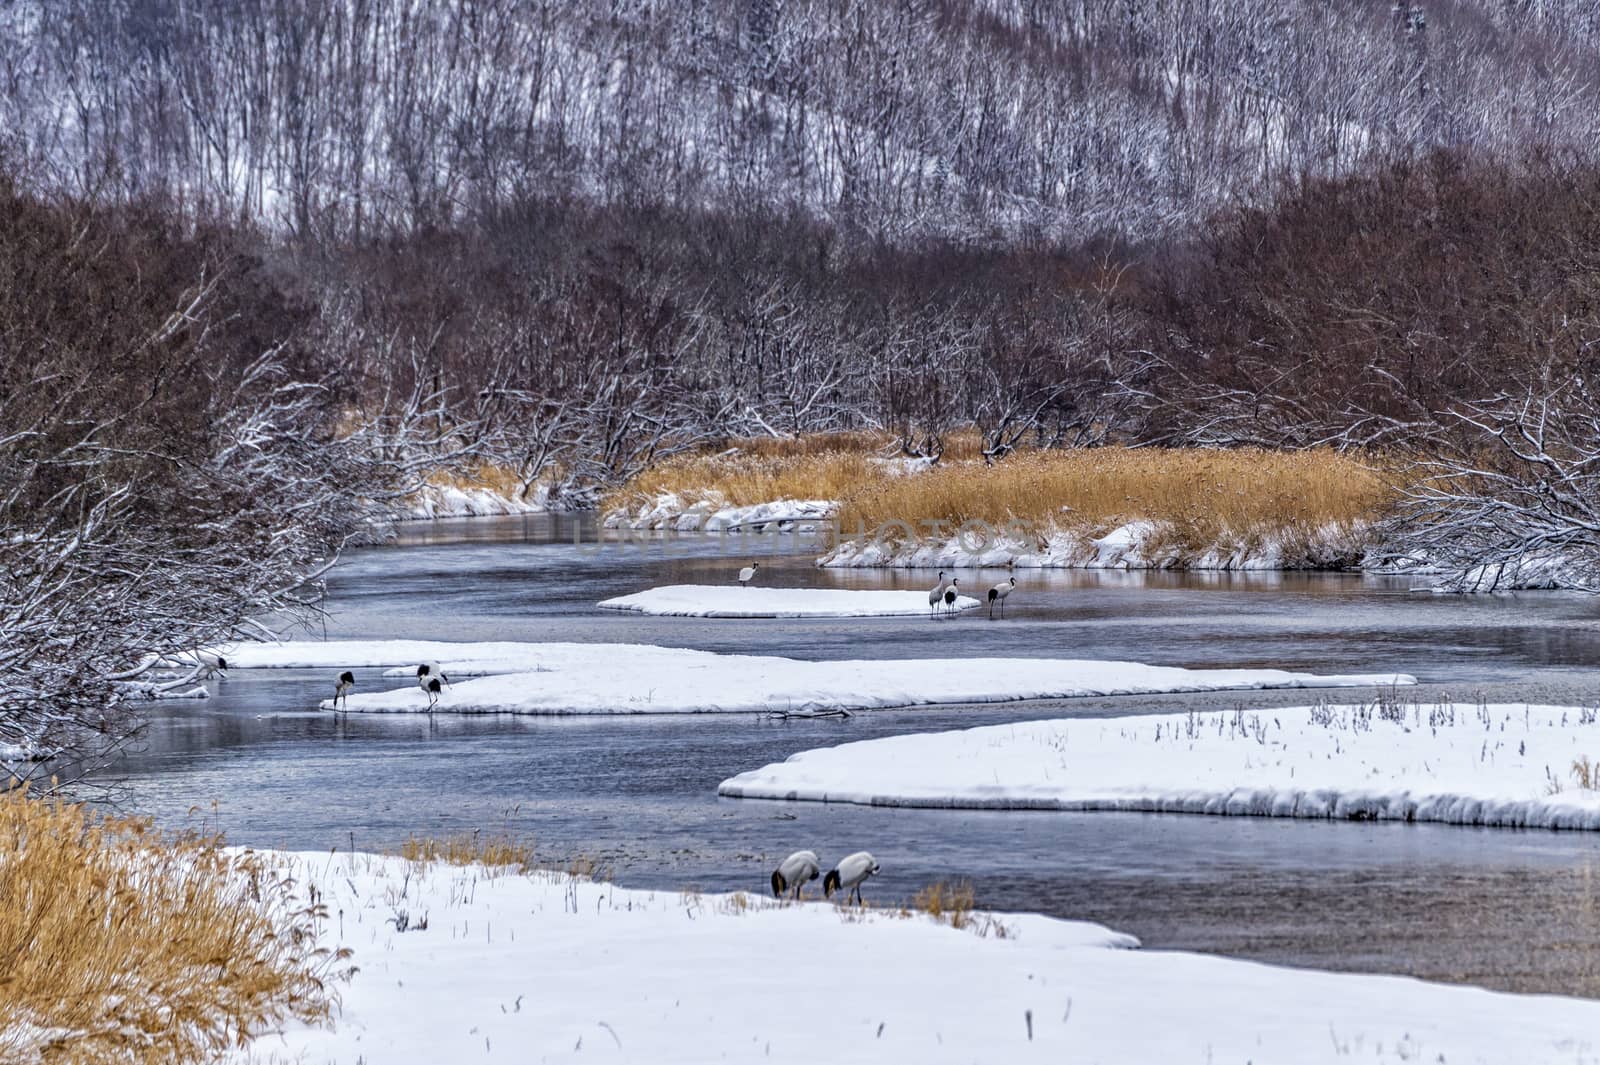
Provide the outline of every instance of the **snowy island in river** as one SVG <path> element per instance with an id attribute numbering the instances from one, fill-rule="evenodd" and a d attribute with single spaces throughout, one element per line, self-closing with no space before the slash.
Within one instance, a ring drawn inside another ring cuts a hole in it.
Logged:
<path id="1" fill-rule="evenodd" d="M 730 797 L 825 801 L 904 806 L 1065 810 L 1122 810 L 1315 818 L 1429 821 L 1485 826 L 1600 829 L 1600 728 L 1595 710 L 1524 705 L 1416 704 L 1382 701 L 1374 704 L 1027 722 L 884 738 L 807 751 L 724 781 L 718 793 Z"/>
<path id="2" fill-rule="evenodd" d="M 953 612 L 941 603 L 936 608 L 930 607 L 926 590 L 866 590 L 807 588 L 779 588 L 700 585 L 670 585 L 603 601 L 598 604 L 603 609 L 628 610 L 653 615 L 717 618 L 826 618 L 907 616 L 914 615 L 941 616 Z M 959 594 L 953 606 L 957 610 L 968 610 L 980 606 L 978 599 Z"/>
<path id="3" fill-rule="evenodd" d="M 1415 683 L 1404 673 L 1323 675 L 1268 669 L 1199 670 L 1125 662 L 1037 658 L 918 659 L 814 661 L 625 644 L 393 641 L 305 641 L 274 644 L 246 644 L 224 650 L 231 668 L 325 668 L 333 675 L 344 669 L 389 667 L 401 686 L 385 691 L 366 691 L 363 684 L 347 699 L 350 712 L 423 712 L 429 699 L 412 681 L 417 663 L 436 662 L 447 676 L 462 679 L 442 692 L 437 711 L 466 713 L 603 714 L 849 710 L 920 705 L 977 703 L 1103 695 L 1289 688 L 1368 687 Z M 334 710 L 331 698 L 320 704 Z"/>

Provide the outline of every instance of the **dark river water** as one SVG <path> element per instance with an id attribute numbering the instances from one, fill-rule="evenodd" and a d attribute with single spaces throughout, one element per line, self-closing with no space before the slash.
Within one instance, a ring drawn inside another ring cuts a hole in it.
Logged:
<path id="1" fill-rule="evenodd" d="M 934 880 L 970 880 L 983 906 L 1101 921 L 1158 947 L 1200 950 L 1322 968 L 1396 972 L 1518 990 L 1600 995 L 1600 834 L 1140 814 L 944 811 L 720 800 L 714 790 L 723 778 L 811 747 L 892 734 L 1051 717 L 1304 704 L 1307 692 L 1125 697 L 859 713 L 848 719 L 770 721 L 752 715 L 574 718 L 325 715 L 313 709 L 332 687 L 326 671 L 233 671 L 208 702 L 163 704 L 142 745 L 119 766 L 127 805 L 171 824 L 217 824 L 234 843 L 301 848 L 392 848 L 409 835 L 481 830 L 531 837 L 551 863 L 592 857 L 623 886 L 762 890 L 777 859 L 804 846 L 829 859 L 870 848 L 884 870 L 866 889 L 871 903 L 900 901 Z M 815 552 L 792 540 L 685 537 L 595 548 L 590 524 L 541 516 L 407 525 L 395 546 L 357 551 L 329 575 L 329 638 L 609 641 L 817 658 L 1047 656 L 1126 659 L 1192 667 L 1267 667 L 1334 672 L 1402 670 L 1421 680 L 1420 696 L 1589 704 L 1600 700 L 1600 600 L 1552 592 L 1468 598 L 1413 592 L 1408 581 L 1332 575 L 1208 575 L 1024 572 L 1003 622 L 982 617 L 779 621 L 652 618 L 596 610 L 597 600 L 663 583 L 725 581 L 753 556 L 770 585 L 928 588 L 934 575 L 923 571 L 822 571 L 809 564 Z M 363 691 L 395 684 L 373 670 L 357 672 Z M 975 588 L 1001 577 L 968 573 Z"/>

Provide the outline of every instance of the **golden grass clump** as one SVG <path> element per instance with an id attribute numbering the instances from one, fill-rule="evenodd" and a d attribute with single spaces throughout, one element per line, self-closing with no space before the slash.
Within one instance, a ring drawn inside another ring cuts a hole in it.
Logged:
<path id="1" fill-rule="evenodd" d="M 913 910 L 926 914 L 957 929 L 964 928 L 970 923 L 975 906 L 975 895 L 972 885 L 965 881 L 952 884 L 940 881 L 917 892 L 913 899 Z"/>
<path id="2" fill-rule="evenodd" d="M 1573 761 L 1571 768 L 1572 775 L 1578 787 L 1585 790 L 1600 790 L 1600 762 L 1595 762 L 1587 756 L 1581 756 Z"/>
<path id="3" fill-rule="evenodd" d="M 888 521 L 943 521 L 951 531 L 968 521 L 1000 525 L 1013 520 L 1100 533 L 1121 522 L 1143 519 L 1164 523 L 1182 542 L 1210 543 L 1222 534 L 1247 535 L 1259 529 L 1316 528 L 1331 522 L 1351 522 L 1375 516 L 1393 496 L 1377 466 L 1332 450 L 1299 451 L 1101 448 L 1017 453 L 992 467 L 979 464 L 942 464 L 915 476 L 881 477 L 843 499 L 841 521 L 847 532 L 864 525 L 869 531 Z"/>
<path id="4" fill-rule="evenodd" d="M 64 800 L 31 797 L 23 788 L 0 791 L 0 1061 L 95 1065 L 112 1062 L 150 1065 L 208 1060 L 289 1019 L 326 1022 L 336 1001 L 329 984 L 342 976 L 347 953 L 316 946 L 321 907 L 296 901 L 294 881 L 278 874 L 254 854 L 227 852 L 218 837 L 162 834 L 144 819 L 103 816 Z"/>
<path id="5" fill-rule="evenodd" d="M 605 498 L 602 509 L 652 502 L 660 495 L 673 492 L 689 506 L 714 496 L 717 505 L 746 506 L 782 499 L 837 500 L 856 490 L 876 475 L 870 454 L 858 451 L 825 451 L 809 454 L 769 456 L 745 453 L 677 457 L 651 468 Z"/>
<path id="6" fill-rule="evenodd" d="M 438 862 L 458 866 L 478 864 L 490 867 L 514 867 L 520 874 L 534 870 L 535 850 L 533 843 L 502 834 L 493 835 L 474 831 L 441 838 L 411 836 L 401 845 L 399 856 L 409 861 L 429 863 Z"/>
<path id="7" fill-rule="evenodd" d="M 465 468 L 435 471 L 428 476 L 427 483 L 439 487 L 446 487 L 464 491 L 488 489 L 505 498 L 516 499 L 523 488 L 523 482 L 513 469 L 489 463 L 478 463 Z"/>

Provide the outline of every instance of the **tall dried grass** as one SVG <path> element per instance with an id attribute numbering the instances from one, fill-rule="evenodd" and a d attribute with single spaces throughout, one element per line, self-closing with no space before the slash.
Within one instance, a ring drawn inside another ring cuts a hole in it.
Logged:
<path id="1" fill-rule="evenodd" d="M 1325 449 L 1302 451 L 1101 448 L 1081 450 L 1021 451 L 992 466 L 973 460 L 952 459 L 949 449 L 940 465 L 908 476 L 873 458 L 882 451 L 865 445 L 865 438 L 825 438 L 817 451 L 790 441 L 741 448 L 734 453 L 680 458 L 651 469 L 608 498 L 607 505 L 636 505 L 669 491 L 690 503 L 717 492 L 725 505 L 746 505 L 781 499 L 832 499 L 841 502 L 840 522 L 848 533 L 876 529 L 888 522 L 943 522 L 952 531 L 966 521 L 999 525 L 1013 520 L 1099 534 L 1119 523 L 1143 519 L 1158 522 L 1181 545 L 1210 544 L 1223 535 L 1246 538 L 1259 533 L 1318 529 L 1330 523 L 1352 523 L 1377 516 L 1396 496 L 1393 478 L 1381 456 L 1357 456 Z"/>
<path id="2" fill-rule="evenodd" d="M 532 842 L 515 838 L 507 834 L 491 834 L 475 831 L 441 838 L 410 836 L 402 844 L 399 853 L 405 860 L 427 863 L 439 862 L 458 866 L 478 864 L 493 868 L 512 867 L 520 874 L 534 870 L 535 850 Z"/>
<path id="3" fill-rule="evenodd" d="M 427 477 L 427 483 L 434 486 L 465 491 L 488 489 L 505 498 L 517 498 L 523 486 L 521 479 L 513 469 L 489 463 L 477 463 L 464 468 L 434 471 Z"/>
<path id="4" fill-rule="evenodd" d="M 1394 496 L 1378 464 L 1330 450 L 1298 451 L 1101 448 L 1021 453 L 991 467 L 978 464 L 944 464 L 912 477 L 878 477 L 844 498 L 841 519 L 847 530 L 863 525 L 870 529 L 890 520 L 943 521 L 953 528 L 971 520 L 999 524 L 1013 519 L 1095 532 L 1125 521 L 1144 519 L 1163 523 L 1182 541 L 1208 543 L 1224 532 L 1240 536 L 1258 528 L 1319 527 L 1331 522 L 1350 522 L 1375 516 Z"/>
<path id="5" fill-rule="evenodd" d="M 209 1060 L 286 1019 L 326 1022 L 335 1000 L 330 983 L 341 976 L 347 954 L 316 946 L 316 925 L 326 914 L 293 901 L 293 885 L 251 854 L 226 852 L 217 837 L 163 834 L 142 819 L 102 816 L 63 800 L 35 798 L 17 788 L 0 794 L 0 1060 L 8 1062 L 162 1065 Z"/>
<path id="6" fill-rule="evenodd" d="M 674 493 L 690 505 L 714 496 L 719 505 L 743 506 L 783 499 L 834 500 L 845 498 L 875 477 L 871 453 L 854 449 L 790 455 L 766 455 L 743 452 L 705 456 L 678 457 L 651 468 L 605 498 L 604 509 L 650 502 L 661 494 Z"/>

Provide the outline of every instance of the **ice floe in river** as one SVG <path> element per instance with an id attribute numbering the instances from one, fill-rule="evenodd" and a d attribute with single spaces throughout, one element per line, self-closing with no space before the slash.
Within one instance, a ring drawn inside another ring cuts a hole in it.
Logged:
<path id="1" fill-rule="evenodd" d="M 935 614 L 929 607 L 926 591 L 778 588 L 673 584 L 599 602 L 601 608 L 641 612 L 645 614 L 713 618 L 808 618 L 878 617 Z M 957 597 L 955 608 L 965 610 L 980 606 L 978 599 L 963 595 Z M 941 603 L 937 613 L 948 613 Z"/>
<path id="2" fill-rule="evenodd" d="M 462 643 L 378 640 L 250 644 L 224 649 L 231 668 L 325 668 L 329 670 L 392 666 L 397 677 L 413 677 L 417 663 L 436 662 L 457 682 L 444 691 L 438 709 L 449 713 L 591 714 L 804 711 L 1171 692 L 1369 686 L 1415 683 L 1409 675 L 1388 673 L 1321 675 L 1270 669 L 1198 670 L 1127 662 L 1026 658 L 920 659 L 815 661 L 626 644 L 520 643 Z M 412 682 L 386 692 L 358 691 L 347 699 L 349 711 L 410 712 L 427 710 L 427 698 Z"/>
<path id="3" fill-rule="evenodd" d="M 884 738 L 807 751 L 723 781 L 719 794 L 732 797 L 829 801 L 898 806 L 1070 810 L 1125 810 L 1318 818 L 1429 821 L 1483 826 L 1600 829 L 1600 727 L 1595 709 L 1525 705 L 1414 704 L 1385 700 L 1369 704 L 1030 722 Z"/>

